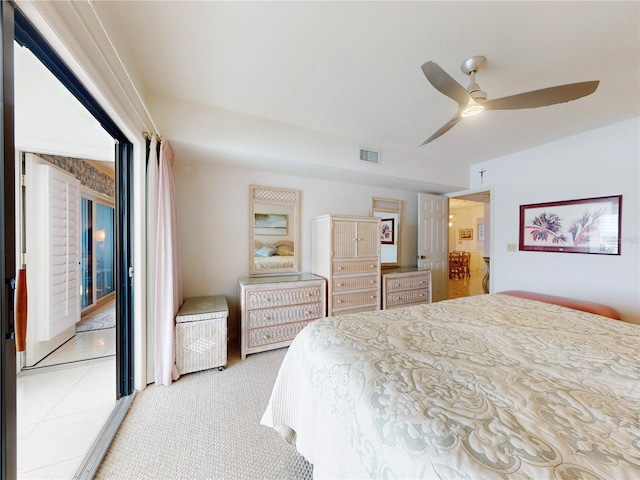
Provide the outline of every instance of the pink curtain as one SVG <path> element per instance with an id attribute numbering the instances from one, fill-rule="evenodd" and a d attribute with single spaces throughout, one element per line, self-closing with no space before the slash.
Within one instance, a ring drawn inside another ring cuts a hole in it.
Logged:
<path id="1" fill-rule="evenodd" d="M 173 173 L 173 161 L 174 155 L 168 140 L 163 140 L 161 144 L 158 179 L 157 215 L 155 269 L 154 289 L 151 293 L 154 304 L 155 356 L 155 384 L 160 385 L 169 385 L 179 377 L 175 359 L 175 320 L 183 300 L 181 266 Z"/>
<path id="2" fill-rule="evenodd" d="M 147 254 L 147 318 L 151 320 L 147 322 L 146 342 L 147 344 L 147 356 L 146 379 L 147 383 L 151 383 L 155 382 L 155 300 L 156 259 L 157 245 L 156 237 L 157 233 L 158 207 L 158 156 L 157 152 L 158 142 L 156 135 L 152 134 L 150 141 L 147 168 L 147 232 L 146 236 Z"/>

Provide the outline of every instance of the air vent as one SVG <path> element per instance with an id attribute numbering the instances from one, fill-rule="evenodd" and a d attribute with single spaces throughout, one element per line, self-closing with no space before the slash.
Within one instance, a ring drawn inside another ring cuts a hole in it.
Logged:
<path id="1" fill-rule="evenodd" d="M 380 152 L 372 150 L 360 148 L 360 160 L 365 162 L 380 165 Z"/>

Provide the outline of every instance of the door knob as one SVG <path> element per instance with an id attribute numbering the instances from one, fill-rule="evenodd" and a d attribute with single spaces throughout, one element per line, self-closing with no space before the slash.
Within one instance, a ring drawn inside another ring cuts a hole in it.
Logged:
<path id="1" fill-rule="evenodd" d="M 427 259 L 427 257 L 423 255 L 419 255 L 418 254 L 417 259 Z"/>

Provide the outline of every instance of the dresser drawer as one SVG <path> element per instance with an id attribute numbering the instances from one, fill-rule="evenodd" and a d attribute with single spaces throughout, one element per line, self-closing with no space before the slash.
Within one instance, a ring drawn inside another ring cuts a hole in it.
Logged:
<path id="1" fill-rule="evenodd" d="M 333 277 L 332 282 L 333 292 L 337 293 L 340 292 L 352 290 L 359 290 L 375 288 L 377 285 L 378 279 L 378 275 L 368 275 L 370 276 L 340 277 Z"/>
<path id="2" fill-rule="evenodd" d="M 333 274 L 336 275 L 350 274 L 367 273 L 378 273 L 378 259 L 363 261 L 342 261 L 338 260 L 333 262 Z"/>
<path id="3" fill-rule="evenodd" d="M 421 288 L 426 288 L 428 285 L 428 280 L 426 275 L 422 274 L 416 275 L 408 275 L 385 279 L 386 283 L 386 291 L 390 293 L 398 291 Z"/>
<path id="4" fill-rule="evenodd" d="M 324 307 L 322 303 L 316 303 L 291 306 L 275 307 L 267 309 L 250 310 L 248 313 L 248 327 L 250 329 L 287 323 L 316 319 L 324 316 Z"/>
<path id="5" fill-rule="evenodd" d="M 335 316 L 341 315 L 358 313 L 363 312 L 374 311 L 378 310 L 378 305 L 368 305 L 366 306 L 360 306 L 348 308 L 335 308 L 332 315 Z"/>
<path id="6" fill-rule="evenodd" d="M 248 330 L 248 335 L 247 348 L 251 348 L 256 347 L 284 342 L 291 342 L 295 337 L 311 320 L 308 321 L 291 323 L 261 328 L 251 329 Z"/>
<path id="7" fill-rule="evenodd" d="M 271 290 L 256 290 L 247 292 L 246 305 L 249 310 L 299 304 L 322 302 L 324 291 L 324 284 L 317 285 L 291 288 L 281 287 Z"/>
<path id="8" fill-rule="evenodd" d="M 386 308 L 393 308 L 424 303 L 428 303 L 429 295 L 429 290 L 425 287 L 424 289 L 410 290 L 388 294 L 386 301 Z"/>
<path id="9" fill-rule="evenodd" d="M 339 293 L 333 294 L 332 298 L 333 302 L 332 303 L 333 309 L 351 308 L 352 307 L 367 305 L 377 305 L 379 302 L 378 292 L 376 288 L 375 290 L 370 290 L 347 293 Z"/>

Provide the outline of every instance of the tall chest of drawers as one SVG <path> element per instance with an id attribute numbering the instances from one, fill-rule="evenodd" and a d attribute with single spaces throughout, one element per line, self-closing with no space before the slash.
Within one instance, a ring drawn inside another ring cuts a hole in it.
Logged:
<path id="1" fill-rule="evenodd" d="M 382 309 L 389 309 L 421 304 L 426 303 L 431 303 L 431 272 L 428 270 L 418 270 L 415 268 L 401 268 L 383 272 L 382 277 Z"/>
<path id="2" fill-rule="evenodd" d="M 239 299 L 241 323 L 241 358 L 245 359 L 246 355 L 287 346 L 291 343 L 299 331 L 312 321 L 326 316 L 326 280 L 311 274 L 295 274 L 293 275 L 243 278 L 239 280 Z"/>
<path id="3" fill-rule="evenodd" d="M 364 216 L 324 215 L 313 220 L 313 253 L 312 272 L 326 278 L 328 283 L 327 306 L 327 315 L 336 315 L 380 309 L 380 218 Z"/>

